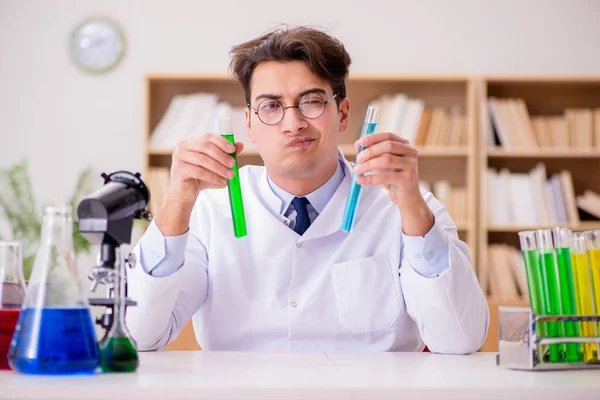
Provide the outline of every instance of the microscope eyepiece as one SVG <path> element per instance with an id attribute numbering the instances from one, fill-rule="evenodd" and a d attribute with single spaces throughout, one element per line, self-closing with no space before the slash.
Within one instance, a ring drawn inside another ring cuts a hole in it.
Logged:
<path id="1" fill-rule="evenodd" d="M 95 245 L 113 241 L 117 245 L 130 243 L 133 224 L 133 219 L 141 219 L 150 220 L 151 216 L 146 207 L 150 200 L 150 193 L 147 187 L 141 179 L 139 173 L 134 174 L 126 171 L 119 171 L 108 174 L 103 173 L 104 185 L 81 201 L 78 206 L 77 212 L 78 216 L 80 233 Z"/>

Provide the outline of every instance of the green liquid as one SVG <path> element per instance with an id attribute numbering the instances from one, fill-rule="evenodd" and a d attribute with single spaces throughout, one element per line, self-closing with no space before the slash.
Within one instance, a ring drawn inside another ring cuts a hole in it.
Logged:
<path id="1" fill-rule="evenodd" d="M 247 232 L 244 209 L 243 205 L 239 175 L 237 157 L 235 152 L 230 154 L 236 162 L 232 168 L 234 175 L 228 182 L 229 197 L 235 237 L 240 238 L 246 236 Z M 234 134 L 223 134 L 222 136 L 235 146 Z"/>
<path id="2" fill-rule="evenodd" d="M 556 248 L 558 268 L 560 296 L 562 315 L 576 315 L 576 306 L 571 261 L 569 248 Z M 566 343 L 566 362 L 577 362 L 581 361 L 579 344 L 575 343 Z M 566 337 L 578 337 L 578 332 L 577 323 L 574 321 L 567 321 L 562 324 Z"/>
<path id="3" fill-rule="evenodd" d="M 558 277 L 556 273 L 554 253 L 542 253 L 540 259 L 542 278 L 544 303 L 545 308 L 542 315 L 551 316 L 559 315 L 560 311 Z M 561 351 L 566 347 L 562 344 L 553 344 L 549 346 L 549 362 L 561 362 Z M 562 325 L 555 322 L 547 322 L 547 337 L 553 337 L 562 336 Z"/>
<path id="4" fill-rule="evenodd" d="M 135 348 L 127 337 L 110 337 L 101 350 L 101 369 L 105 372 L 134 372 L 139 365 L 138 354 Z"/>
<path id="5" fill-rule="evenodd" d="M 594 304 L 592 298 L 592 286 L 588 269 L 588 260 L 586 254 L 581 254 L 571 253 L 572 263 L 575 285 L 576 309 L 578 315 L 593 315 L 594 309 Z M 583 361 L 587 363 L 596 361 L 597 353 L 597 345 L 592 343 L 582 343 L 583 351 Z M 594 323 L 590 322 L 579 322 L 579 330 L 583 337 L 592 337 L 596 336 L 596 329 Z"/>
<path id="6" fill-rule="evenodd" d="M 535 315 L 542 315 L 545 308 L 543 293 L 542 279 L 541 272 L 538 261 L 538 254 L 537 250 L 524 250 L 522 253 L 525 265 L 526 273 L 528 282 L 529 298 L 532 309 Z M 540 336 L 545 336 L 546 332 L 544 323 L 537 322 L 536 325 L 536 330 Z"/>

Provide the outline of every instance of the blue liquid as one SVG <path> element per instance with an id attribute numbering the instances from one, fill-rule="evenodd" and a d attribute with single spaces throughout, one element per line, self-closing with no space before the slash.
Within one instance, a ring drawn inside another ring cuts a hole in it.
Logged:
<path id="1" fill-rule="evenodd" d="M 362 186 L 356 183 L 357 174 L 353 174 L 349 191 L 348 197 L 346 201 L 344 213 L 341 225 L 341 230 L 349 233 L 353 229 L 356 217 L 356 213 L 362 192 Z M 361 135 L 363 137 L 376 131 L 377 127 L 377 123 L 365 123 Z M 360 146 L 357 154 L 364 150 L 364 146 Z M 358 161 L 356 163 L 358 166 Z"/>
<path id="2" fill-rule="evenodd" d="M 87 308 L 54 308 L 34 309 L 30 308 L 22 310 L 9 351 L 9 365 L 16 371 L 28 374 L 72 374 L 93 373 L 100 364 L 101 358 L 90 313 Z"/>

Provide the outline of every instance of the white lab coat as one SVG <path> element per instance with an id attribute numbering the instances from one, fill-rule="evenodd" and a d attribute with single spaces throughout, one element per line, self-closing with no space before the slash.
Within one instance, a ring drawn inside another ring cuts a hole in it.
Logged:
<path id="1" fill-rule="evenodd" d="M 197 340 L 204 350 L 307 351 L 421 351 L 425 343 L 432 352 L 463 354 L 478 350 L 484 342 L 487 332 L 489 316 L 488 306 L 473 269 L 465 243 L 459 240 L 455 227 L 445 209 L 429 192 L 423 192 L 428 205 L 435 214 L 435 227 L 423 239 L 403 236 L 399 210 L 382 187 L 364 186 L 355 227 L 351 234 L 339 230 L 350 182 L 352 165 L 345 160 L 345 177 L 326 207 L 302 237 L 285 224 L 285 218 L 277 213 L 281 202 L 269 188 L 264 167 L 246 165 L 240 172 L 248 235 L 240 239 L 234 238 L 227 189 L 202 191 L 197 201 L 187 235 L 184 265 L 176 272 L 166 277 L 155 277 L 145 273 L 140 265 L 128 272 L 129 296 L 139 304 L 128 309 L 127 324 L 140 350 L 160 350 L 175 338 L 191 317 Z M 134 251 L 139 261 L 142 250 L 146 259 L 167 257 L 164 239 L 153 223 Z M 441 260 L 447 260 L 444 270 L 439 276 L 424 276 L 422 272 Z"/>

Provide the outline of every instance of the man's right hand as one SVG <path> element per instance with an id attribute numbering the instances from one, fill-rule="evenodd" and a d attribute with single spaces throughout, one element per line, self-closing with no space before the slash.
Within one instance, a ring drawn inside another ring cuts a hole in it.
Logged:
<path id="1" fill-rule="evenodd" d="M 234 147 L 227 139 L 217 134 L 204 134 L 197 136 L 192 136 L 179 142 L 172 156 L 172 161 L 169 187 L 156 220 L 157 226 L 165 236 L 179 235 L 187 231 L 193 207 L 200 192 L 207 188 L 216 188 L 225 187 L 229 179 L 233 177 L 232 167 L 235 159 L 230 155 L 234 151 Z M 244 150 L 242 142 L 236 142 L 235 150 L 238 155 Z"/>

